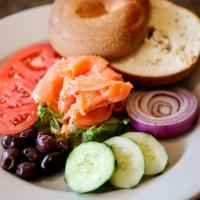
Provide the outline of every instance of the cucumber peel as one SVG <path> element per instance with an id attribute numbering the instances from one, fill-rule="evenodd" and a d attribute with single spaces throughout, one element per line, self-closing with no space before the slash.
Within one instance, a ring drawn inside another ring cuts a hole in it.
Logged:
<path id="1" fill-rule="evenodd" d="M 151 135 L 146 133 L 140 132 L 129 132 L 122 135 L 122 136 L 130 139 L 136 142 L 140 147 L 144 155 L 145 163 L 146 167 L 145 171 L 145 175 L 155 175 L 163 172 L 168 162 L 168 154 L 166 150 L 162 144 Z"/>
<path id="2" fill-rule="evenodd" d="M 110 147 L 102 143 L 94 142 L 86 142 L 88 143 L 83 143 L 76 148 L 69 154 L 66 165 L 65 170 L 65 179 L 70 188 L 80 193 L 90 192 L 95 190 L 101 186 L 110 179 L 114 171 L 115 167 L 115 158 L 112 151 Z"/>
<path id="3" fill-rule="evenodd" d="M 110 180 L 110 183 L 116 187 L 121 188 L 130 188 L 135 187 L 139 183 L 141 179 L 144 174 L 145 166 L 144 158 L 141 150 L 137 144 L 131 140 L 127 138 L 118 136 L 116 136 L 105 141 L 105 143 L 112 147 L 117 163 L 117 166 Z"/>

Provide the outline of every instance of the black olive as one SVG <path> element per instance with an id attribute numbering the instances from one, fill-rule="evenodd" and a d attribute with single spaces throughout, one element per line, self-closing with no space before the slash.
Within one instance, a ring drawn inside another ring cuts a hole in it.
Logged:
<path id="1" fill-rule="evenodd" d="M 20 164 L 17 167 L 16 171 L 16 175 L 23 179 L 29 180 L 33 180 L 38 178 L 40 175 L 40 171 L 39 166 L 34 163 L 30 162 L 24 162 Z"/>
<path id="2" fill-rule="evenodd" d="M 53 152 L 55 153 L 51 153 L 45 156 L 41 163 L 41 168 L 42 168 L 44 173 L 49 174 L 55 173 L 56 172 L 60 170 L 64 167 L 66 159 L 65 158 L 64 154 L 60 152 Z"/>
<path id="3" fill-rule="evenodd" d="M 4 149 L 13 148 L 24 149 L 26 145 L 25 141 L 21 138 L 20 137 L 12 136 L 4 136 L 2 139 L 1 143 Z"/>
<path id="4" fill-rule="evenodd" d="M 35 146 L 35 141 L 37 137 L 38 133 L 36 128 L 32 127 L 34 128 L 30 128 L 22 132 L 21 131 L 20 138 L 24 138 L 23 139 L 26 143 L 27 145 L 31 146 Z"/>
<path id="5" fill-rule="evenodd" d="M 54 136 L 51 132 L 44 130 L 38 132 L 38 137 L 45 135 L 51 136 L 54 137 Z"/>
<path id="6" fill-rule="evenodd" d="M 37 150 L 44 154 L 47 154 L 53 152 L 56 148 L 56 141 L 54 137 L 47 135 L 40 135 L 42 136 L 38 136 L 36 140 L 36 146 Z"/>
<path id="7" fill-rule="evenodd" d="M 58 142 L 57 140 L 56 146 L 57 144 L 57 149 L 59 152 L 63 152 L 65 155 L 69 155 L 68 154 L 72 149 L 72 144 L 66 140 L 59 140 Z"/>
<path id="8" fill-rule="evenodd" d="M 33 148 L 27 148 L 23 150 L 23 153 L 24 155 L 29 161 L 37 163 L 40 162 L 41 158 L 42 160 L 42 155 L 37 149 Z"/>
<path id="9" fill-rule="evenodd" d="M 10 148 L 6 150 L 2 153 L 1 160 L 1 167 L 6 170 L 10 171 L 14 170 L 19 163 L 20 163 L 22 156 L 21 151 L 20 153 L 19 149 L 14 148 Z"/>

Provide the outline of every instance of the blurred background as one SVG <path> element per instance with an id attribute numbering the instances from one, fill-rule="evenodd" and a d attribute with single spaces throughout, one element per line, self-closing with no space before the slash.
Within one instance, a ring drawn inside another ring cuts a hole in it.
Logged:
<path id="1" fill-rule="evenodd" d="M 37 6 L 42 5 L 48 4 L 53 2 L 53 0 L 0 0 L 0 18 L 4 17 L 8 15 L 25 9 Z M 189 7 L 187 8 L 194 10 L 200 17 L 200 0 L 172 0 L 172 1 L 184 6 Z"/>
<path id="2" fill-rule="evenodd" d="M 53 2 L 53 0 L 0 0 L 0 18 L 4 17 L 8 15 L 25 9 L 37 6 L 48 4 Z"/>

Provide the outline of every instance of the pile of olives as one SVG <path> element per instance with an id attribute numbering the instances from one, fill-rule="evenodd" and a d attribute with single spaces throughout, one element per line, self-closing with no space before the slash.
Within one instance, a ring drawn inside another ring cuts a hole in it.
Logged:
<path id="1" fill-rule="evenodd" d="M 1 143 L 4 149 L 2 154 L 0 163 L 2 168 L 6 170 L 14 173 L 21 178 L 28 180 L 34 180 L 44 175 L 48 175 L 53 174 L 59 171 L 64 167 L 66 160 L 67 156 L 71 150 L 71 144 L 66 140 L 60 140 L 56 141 L 56 137 L 47 131 L 38 131 L 34 128 L 30 128 L 20 133 L 22 134 L 18 136 L 11 136 L 11 135 L 3 137 Z"/>

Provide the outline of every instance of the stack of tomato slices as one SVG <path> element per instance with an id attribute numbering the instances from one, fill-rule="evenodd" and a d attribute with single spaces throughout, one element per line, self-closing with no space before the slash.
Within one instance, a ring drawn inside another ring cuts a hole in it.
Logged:
<path id="1" fill-rule="evenodd" d="M 43 77 L 49 67 L 50 68 L 60 57 L 51 46 L 50 44 L 36 44 L 20 51 L 15 54 L 6 60 L 3 64 L 0 69 L 0 134 L 17 134 L 33 125 L 37 120 L 37 106 L 33 99 L 31 98 L 31 94 L 35 86 L 39 80 Z"/>

